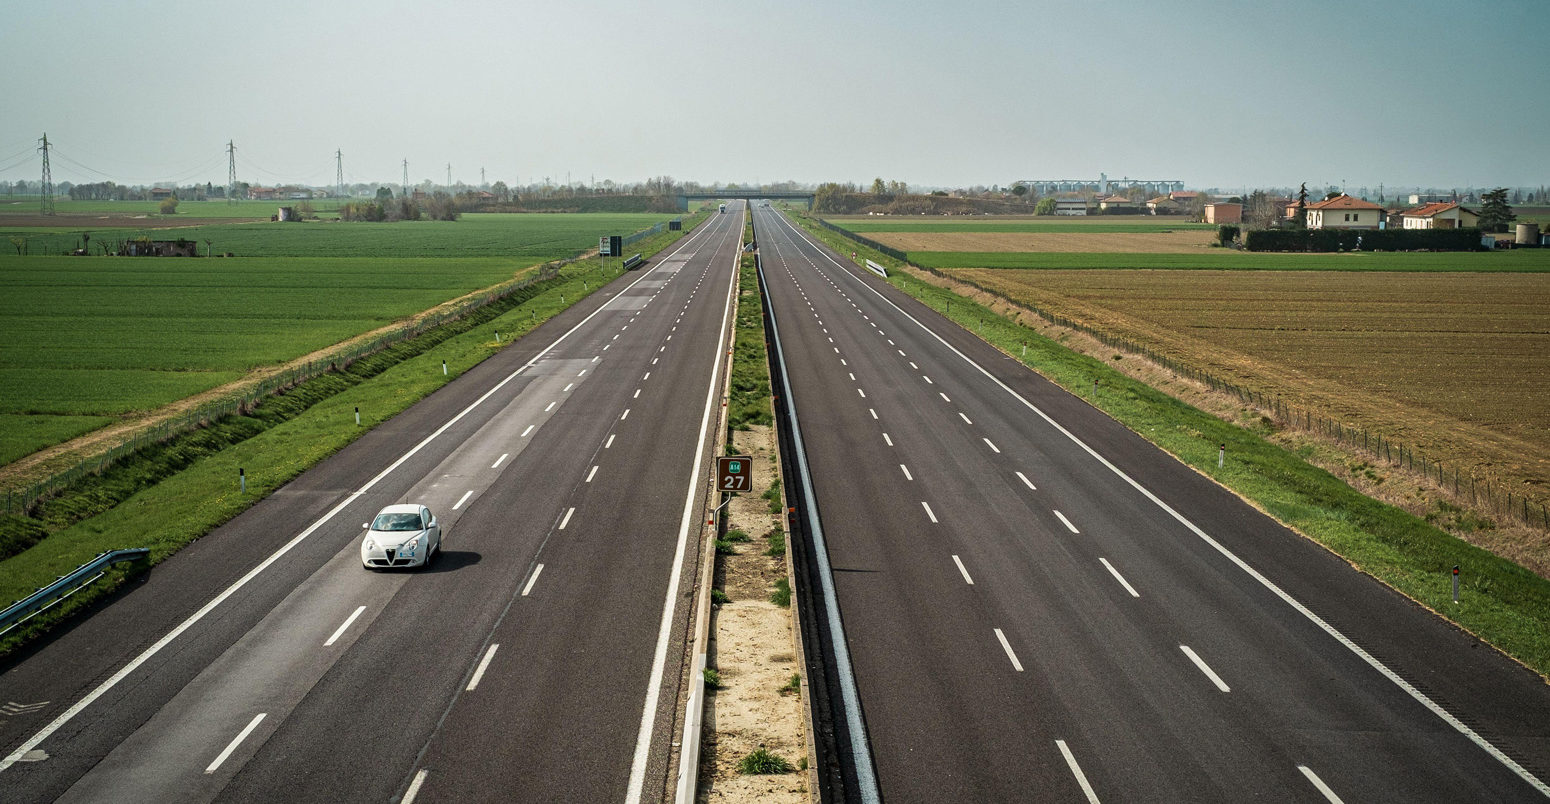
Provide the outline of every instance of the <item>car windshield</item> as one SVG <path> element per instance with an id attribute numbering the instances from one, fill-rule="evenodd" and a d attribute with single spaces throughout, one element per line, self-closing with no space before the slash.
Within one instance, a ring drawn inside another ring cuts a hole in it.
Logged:
<path id="1" fill-rule="evenodd" d="M 378 531 L 417 531 L 422 529 L 421 518 L 418 513 L 381 513 L 372 524 L 371 529 Z"/>

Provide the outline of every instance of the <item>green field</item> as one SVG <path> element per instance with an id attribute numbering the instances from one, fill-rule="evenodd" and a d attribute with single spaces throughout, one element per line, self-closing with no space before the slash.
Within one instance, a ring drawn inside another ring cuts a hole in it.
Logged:
<path id="1" fill-rule="evenodd" d="M 836 219 L 830 222 L 857 233 L 876 232 L 940 233 L 974 232 L 989 233 L 1070 233 L 1102 234 L 1117 233 L 1151 233 L 1182 230 L 1211 230 L 1217 228 L 1214 224 L 1192 223 L 1178 219 L 1162 219 L 1155 223 L 1074 223 L 1066 221 L 1036 222 L 1021 220 L 985 220 L 968 217 L 961 220 L 918 222 L 883 222 Z"/>
<path id="2" fill-rule="evenodd" d="M 56 213 L 65 215 L 96 214 L 121 216 L 136 215 L 147 215 L 160 220 L 175 220 L 179 218 L 267 218 L 275 213 L 278 206 L 295 204 L 301 201 L 259 201 L 245 200 L 229 203 L 223 200 L 191 201 L 180 201 L 175 214 L 170 216 L 159 215 L 160 201 L 77 201 L 59 198 L 54 204 Z M 0 199 L 0 223 L 7 214 L 37 215 L 40 207 L 39 199 L 34 197 L 26 199 Z M 317 199 L 309 202 L 319 214 L 337 213 L 341 199 Z"/>
<path id="3" fill-rule="evenodd" d="M 993 252 L 948 252 L 918 251 L 909 253 L 910 262 L 921 267 L 940 269 L 967 268 L 1054 269 L 1159 269 L 1288 270 L 1456 272 L 1550 272 L 1550 249 L 1523 249 L 1503 252 L 1453 253 L 1427 252 L 1367 252 L 1348 254 L 1311 254 L 1253 253 L 1228 250 L 1214 250 L 1199 254 L 1135 253 Z"/>
<path id="4" fill-rule="evenodd" d="M 595 248 L 599 234 L 628 234 L 674 216 L 656 214 L 471 214 L 456 222 L 237 224 L 203 227 L 219 238 L 216 249 L 261 256 L 209 259 L 0 256 L 0 465 L 96 428 L 120 416 L 154 408 L 238 379 L 253 368 L 278 364 L 388 324 L 464 294 L 508 280 L 524 268 Z"/>
<path id="5" fill-rule="evenodd" d="M 81 232 L 91 232 L 94 244 L 145 236 L 159 240 L 187 239 L 196 241 L 200 252 L 231 253 L 240 257 L 508 257 L 549 259 L 595 248 L 599 235 L 631 233 L 677 216 L 657 213 L 572 214 L 568 213 L 521 214 L 469 213 L 454 221 L 415 221 L 371 223 L 330 221 L 237 223 L 173 228 L 149 228 L 166 224 L 161 220 L 143 229 L 91 229 L 89 225 L 73 221 L 61 227 L 6 227 L 4 216 L 0 216 L 0 248 L 12 257 L 16 256 L 8 241 L 15 235 L 29 238 L 28 254 L 62 254 L 79 246 Z"/>

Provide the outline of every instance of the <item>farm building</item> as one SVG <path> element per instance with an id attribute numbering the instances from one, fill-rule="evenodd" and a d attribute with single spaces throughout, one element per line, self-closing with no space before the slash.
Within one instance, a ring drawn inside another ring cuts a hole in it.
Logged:
<path id="1" fill-rule="evenodd" d="M 1222 202 L 1204 204 L 1204 222 L 1212 224 L 1228 224 L 1241 223 L 1243 207 L 1242 203 Z"/>
<path id="2" fill-rule="evenodd" d="M 157 187 L 150 190 L 149 195 L 150 200 L 157 201 L 170 199 L 175 197 L 175 189 Z"/>
<path id="3" fill-rule="evenodd" d="M 1145 202 L 1148 213 L 1153 215 L 1166 214 L 1174 214 L 1180 211 L 1179 204 L 1171 198 L 1167 196 L 1159 196 Z"/>
<path id="4" fill-rule="evenodd" d="M 1403 229 L 1448 229 L 1474 227 L 1478 225 L 1478 214 L 1461 206 L 1457 202 L 1433 202 L 1401 212 Z"/>
<path id="5" fill-rule="evenodd" d="M 161 241 L 140 239 L 126 241 L 119 249 L 118 256 L 182 257 L 197 257 L 197 241 L 183 239 Z"/>
<path id="6" fill-rule="evenodd" d="M 1205 200 L 1202 193 L 1195 191 L 1176 191 L 1170 193 L 1169 196 L 1175 202 L 1181 204 L 1188 204 L 1200 201 Z"/>
<path id="7" fill-rule="evenodd" d="M 1088 214 L 1087 202 L 1085 198 L 1079 196 L 1075 197 L 1056 197 L 1054 214 L 1068 216 L 1084 216 Z"/>
<path id="8" fill-rule="evenodd" d="M 253 186 L 249 188 L 248 195 L 249 199 L 254 200 L 274 200 L 279 197 L 279 188 L 267 188 L 259 186 Z"/>
<path id="9" fill-rule="evenodd" d="M 1386 212 L 1382 206 L 1343 194 L 1332 198 L 1314 203 L 1309 203 L 1306 208 L 1306 224 L 1308 229 L 1380 229 Z"/>
<path id="10" fill-rule="evenodd" d="M 1119 195 L 1112 195 L 1099 199 L 1099 210 L 1109 214 L 1133 214 L 1136 210 L 1136 203 L 1126 197 Z"/>

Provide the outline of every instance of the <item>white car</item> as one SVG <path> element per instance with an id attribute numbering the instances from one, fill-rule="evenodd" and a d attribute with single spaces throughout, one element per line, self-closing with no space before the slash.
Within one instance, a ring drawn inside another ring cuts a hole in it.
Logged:
<path id="1" fill-rule="evenodd" d="M 440 524 L 427 507 L 416 504 L 397 504 L 383 508 L 371 523 L 363 524 L 367 531 L 361 546 L 361 561 L 367 569 L 426 566 L 441 549 L 442 534 Z"/>

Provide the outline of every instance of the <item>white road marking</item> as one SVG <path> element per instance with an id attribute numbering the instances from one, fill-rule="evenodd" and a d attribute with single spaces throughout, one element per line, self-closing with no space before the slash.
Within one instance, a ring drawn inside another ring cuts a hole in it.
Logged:
<path id="1" fill-rule="evenodd" d="M 959 412 L 960 417 L 968 424 L 972 425 L 972 421 L 963 412 Z"/>
<path id="2" fill-rule="evenodd" d="M 574 382 L 567 384 L 563 390 L 562 388 L 562 393 L 566 393 L 570 391 L 574 386 Z"/>
<path id="3" fill-rule="evenodd" d="M 903 473 L 907 480 L 913 481 L 913 478 L 911 474 L 906 465 L 900 463 L 900 467 Z"/>
<path id="4" fill-rule="evenodd" d="M 907 357 L 907 355 L 901 350 L 897 350 L 899 355 L 902 357 Z"/>
<path id="5" fill-rule="evenodd" d="M 610 344 L 603 346 L 603 351 L 606 351 L 611 348 L 611 344 Z"/>
<path id="6" fill-rule="evenodd" d="M 1016 671 L 1023 672 L 1024 669 L 1014 652 L 1006 637 L 1001 629 L 995 628 L 994 632 L 1000 642 Z"/>
<path id="7" fill-rule="evenodd" d="M 1071 522 L 1067 517 L 1057 510 L 1053 510 L 1053 512 L 1058 519 L 1063 523 L 1068 530 L 1074 534 L 1081 533 Z"/>
<path id="8" fill-rule="evenodd" d="M 641 389 L 636 389 L 632 397 L 633 398 L 638 398 L 641 392 Z"/>
<path id="9" fill-rule="evenodd" d="M 894 445 L 889 434 L 885 432 L 882 434 L 886 444 L 891 447 L 895 446 Z"/>
<path id="10" fill-rule="evenodd" d="M 965 566 L 958 555 L 956 554 L 951 557 L 956 564 L 967 584 L 974 585 L 974 582 L 967 571 Z"/>
<path id="11" fill-rule="evenodd" d="M 617 434 L 610 434 L 610 435 L 606 443 L 604 449 L 610 448 Z"/>
<path id="12" fill-rule="evenodd" d="M 1343 804 L 1342 799 L 1318 777 L 1316 773 L 1307 766 L 1299 765 L 1298 769 L 1331 804 Z"/>
<path id="13" fill-rule="evenodd" d="M 565 529 L 575 511 L 575 507 L 571 507 L 565 513 L 558 527 L 559 531 Z"/>
<path id="14" fill-rule="evenodd" d="M 414 801 L 428 774 L 428 770 L 423 769 L 417 772 L 405 794 L 401 801 L 401 804 L 413 804 Z"/>
<path id="15" fill-rule="evenodd" d="M 598 465 L 593 465 L 586 478 L 585 483 L 591 483 L 598 469 Z"/>
<path id="16" fill-rule="evenodd" d="M 890 339 L 888 339 L 888 342 L 890 346 L 895 345 L 894 341 L 893 341 Z"/>
<path id="17" fill-rule="evenodd" d="M 874 420 L 876 420 L 879 418 L 876 413 L 875 409 L 869 408 L 869 412 Z"/>
<path id="18" fill-rule="evenodd" d="M 834 351 L 836 354 L 840 354 L 840 350 L 836 347 L 834 347 Z"/>
<path id="19" fill-rule="evenodd" d="M 474 691 L 485 673 L 499 646 L 498 644 L 491 644 L 466 687 L 464 691 Z"/>
<path id="20" fill-rule="evenodd" d="M 934 384 L 932 380 L 926 375 L 922 375 L 923 379 L 929 384 Z"/>
<path id="21" fill-rule="evenodd" d="M 842 366 L 848 366 L 848 364 L 846 360 L 842 358 L 841 359 Z"/>
<path id="22" fill-rule="evenodd" d="M 923 501 L 921 503 L 931 522 L 933 523 L 937 523 L 938 519 L 927 502 Z"/>
<path id="23" fill-rule="evenodd" d="M 1230 692 L 1230 688 L 1191 648 L 1185 645 L 1180 645 L 1181 650 L 1197 667 L 1200 671 L 1206 675 L 1221 692 Z"/>
<path id="24" fill-rule="evenodd" d="M 651 374 L 651 372 L 647 371 L 644 375 L 642 379 L 643 381 L 648 380 Z"/>
<path id="25" fill-rule="evenodd" d="M 523 432 L 521 437 L 527 437 L 536 427 L 536 425 L 529 425 Z"/>
<path id="26" fill-rule="evenodd" d="M 509 453 L 504 453 L 491 465 L 490 469 L 495 469 L 509 457 Z"/>
<path id="27" fill-rule="evenodd" d="M 629 415 L 630 409 L 625 409 L 622 414 L 620 418 L 621 421 L 627 419 L 628 415 Z"/>
<path id="28" fill-rule="evenodd" d="M 587 369 L 582 369 L 577 376 L 580 377 L 584 376 L 587 372 Z M 595 362 L 600 358 L 594 357 L 593 361 Z"/>
<path id="29" fill-rule="evenodd" d="M 1037 490 L 1036 486 L 1020 471 L 1016 471 L 1015 474 L 1030 490 Z"/>
<path id="30" fill-rule="evenodd" d="M 653 358 L 651 362 L 652 365 L 656 365 L 658 361 L 658 358 Z"/>
<path id="31" fill-rule="evenodd" d="M 861 397 L 865 398 L 866 396 L 863 389 L 859 388 L 857 388 L 858 393 Z"/>
<path id="32" fill-rule="evenodd" d="M 468 490 L 452 507 L 452 510 L 457 510 L 467 501 L 472 494 L 472 490 Z"/>
<path id="33" fill-rule="evenodd" d="M 1078 782 L 1086 797 L 1089 804 L 1100 804 L 1099 799 L 1079 765 L 1076 759 L 1064 740 L 1056 740 L 1056 744 L 1066 761 L 1069 768 Z"/>
<path id="34" fill-rule="evenodd" d="M 939 392 L 939 396 L 945 401 L 950 403 L 951 399 L 943 392 Z"/>
<path id="35" fill-rule="evenodd" d="M 1132 586 L 1106 558 L 1100 557 L 1100 561 L 1120 584 L 1134 597 L 1139 598 L 1139 594 Z"/>
<path id="36" fill-rule="evenodd" d="M 600 355 L 596 355 L 592 358 L 591 362 L 598 362 L 600 359 Z M 582 373 L 585 374 L 584 370 Z"/>
<path id="37" fill-rule="evenodd" d="M 247 725 L 204 770 L 204 774 L 212 774 L 226 761 L 235 750 L 256 728 L 265 717 L 267 713 L 259 713 Z"/>
<path id="38" fill-rule="evenodd" d="M 547 412 L 551 411 L 557 404 L 557 401 L 552 401 L 545 407 L 544 411 Z"/>
<path id="39" fill-rule="evenodd" d="M 917 364 L 913 361 L 908 361 L 910 365 L 913 370 L 919 370 L 919 368 Z"/>
<path id="40" fill-rule="evenodd" d="M 364 611 L 367 607 L 363 605 L 355 609 L 327 640 L 323 643 L 325 647 L 332 646 Z"/>
<path id="41" fill-rule="evenodd" d="M 524 586 L 520 596 L 528 596 L 536 581 L 544 568 L 544 564 L 537 564 L 532 575 Z"/>
<path id="42" fill-rule="evenodd" d="M 855 381 L 856 379 L 854 373 L 849 373 L 849 377 L 851 381 Z"/>

